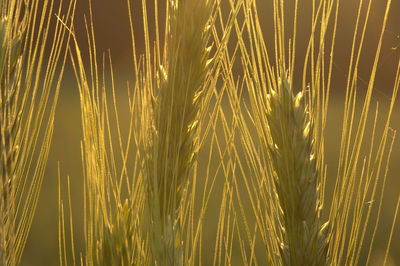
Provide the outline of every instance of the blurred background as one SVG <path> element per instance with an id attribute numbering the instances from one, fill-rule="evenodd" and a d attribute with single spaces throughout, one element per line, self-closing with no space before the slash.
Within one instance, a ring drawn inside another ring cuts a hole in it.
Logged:
<path id="1" fill-rule="evenodd" d="M 63 198 L 66 198 L 67 176 L 70 176 L 76 248 L 77 255 L 83 251 L 83 181 L 80 146 L 82 136 L 78 90 L 72 68 L 68 59 L 57 110 L 53 142 L 38 207 L 25 250 L 21 265 L 58 265 L 58 182 L 57 165 L 60 165 Z M 116 80 L 117 100 L 122 110 L 127 107 L 127 81 L 133 81 L 132 51 L 127 4 L 125 0 L 92 0 L 94 28 L 97 48 L 100 61 L 103 53 L 111 52 Z M 352 41 L 359 0 L 348 0 L 340 2 L 339 18 L 336 42 L 333 76 L 327 129 L 326 154 L 328 169 L 327 203 L 333 190 L 332 185 L 335 181 L 340 139 L 340 130 L 343 116 L 344 88 L 346 81 Z M 375 84 L 374 102 L 380 101 L 381 121 L 382 125 L 393 88 L 395 74 L 400 55 L 400 1 L 393 1 L 382 48 L 381 58 Z M 396 137 L 384 197 L 384 202 L 373 255 L 373 265 L 381 265 L 388 240 L 396 203 L 400 190 L 400 137 Z M 375 0 L 372 4 L 370 18 L 366 34 L 366 39 L 360 64 L 358 86 L 361 95 L 366 91 L 387 1 Z M 311 21 L 312 1 L 299 1 L 299 15 L 297 49 L 297 63 L 294 83 L 299 84 L 301 78 L 302 64 L 310 33 Z M 85 17 L 89 17 L 88 0 L 78 0 L 74 28 L 84 56 L 84 60 L 88 63 Z M 273 24 L 272 1 L 260 0 L 258 4 L 264 36 L 268 49 L 273 50 Z M 141 0 L 131 1 L 138 54 L 144 52 L 142 11 Z M 395 230 L 390 251 L 389 265 L 400 265 L 400 221 L 398 221 Z M 397 101 L 391 127 L 395 130 L 400 130 L 400 105 Z M 219 204 L 218 193 L 215 193 L 215 205 L 210 205 L 208 217 L 214 217 L 218 217 Z M 204 240 L 214 244 L 215 230 L 211 225 L 210 230 L 204 232 Z M 294 1 L 285 1 L 287 5 L 286 16 L 290 20 L 293 16 Z M 148 0 L 149 22 L 154 21 L 154 0 Z M 165 3 L 159 2 L 159 21 L 163 23 Z M 292 36 L 291 26 L 288 22 L 286 36 Z M 224 180 L 220 180 L 215 189 L 220 192 Z M 227 0 L 222 0 L 222 5 L 226 10 L 229 6 Z M 128 118 L 128 114 L 124 115 L 121 110 L 121 122 Z M 149 37 L 155 41 L 154 30 Z M 379 206 L 375 204 L 373 208 L 375 212 Z"/>

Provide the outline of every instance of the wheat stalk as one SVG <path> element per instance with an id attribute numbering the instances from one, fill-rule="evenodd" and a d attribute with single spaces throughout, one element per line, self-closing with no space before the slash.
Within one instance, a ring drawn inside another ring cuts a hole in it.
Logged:
<path id="1" fill-rule="evenodd" d="M 300 88 L 300 93 L 294 96 L 293 80 L 296 45 L 297 10 L 294 14 L 293 35 L 287 49 L 285 31 L 288 20 L 284 13 L 285 1 L 275 0 L 274 5 L 274 24 L 275 46 L 272 54 L 266 47 L 255 1 L 246 1 L 244 12 L 244 22 L 236 21 L 236 34 L 239 40 L 236 49 L 241 56 L 241 61 L 244 72 L 244 83 L 249 91 L 250 108 L 245 111 L 236 111 L 234 118 L 238 120 L 242 146 L 245 151 L 245 158 L 234 149 L 235 158 L 249 169 L 248 173 L 243 166 L 239 168 L 255 215 L 256 224 L 253 236 L 249 229 L 249 218 L 243 207 L 240 193 L 237 193 L 240 214 L 244 222 L 246 235 L 251 254 L 248 259 L 245 245 L 240 246 L 246 264 L 255 260 L 255 239 L 260 235 L 267 251 L 266 260 L 273 265 L 334 265 L 344 263 L 351 266 L 359 261 L 361 250 L 366 241 L 366 230 L 370 221 L 371 208 L 366 209 L 363 204 L 380 194 L 378 215 L 371 220 L 375 220 L 374 233 L 378 225 L 383 189 L 378 192 L 378 182 L 382 179 L 385 185 L 392 144 L 386 144 L 390 134 L 390 124 L 392 109 L 397 96 L 398 84 L 394 85 L 389 109 L 381 138 L 375 135 L 377 115 L 374 119 L 369 153 L 362 156 L 361 149 L 365 142 L 366 128 L 383 35 L 391 1 L 387 1 L 384 18 L 366 95 L 362 102 L 363 108 L 357 124 L 354 119 L 354 107 L 358 104 L 356 95 L 358 63 L 361 55 L 366 27 L 371 9 L 371 2 L 367 4 L 366 18 L 362 21 L 360 13 L 365 4 L 360 1 L 349 69 L 338 171 L 333 200 L 330 207 L 329 225 L 321 221 L 320 214 L 323 205 L 326 174 L 326 166 L 324 160 L 324 140 L 333 62 L 339 1 L 322 1 L 314 4 L 312 30 L 303 65 L 303 78 Z M 240 88 L 233 85 L 229 95 L 233 106 L 240 108 Z M 231 85 L 235 79 L 230 69 L 233 62 L 229 62 L 224 74 Z M 359 25 L 364 25 L 359 39 L 357 35 Z M 370 257 L 374 236 L 371 240 L 367 261 Z M 323 56 L 328 51 L 331 56 L 327 61 Z M 381 173 L 382 167 L 386 167 L 385 173 Z M 238 184 L 236 175 L 233 181 Z M 328 31 L 330 23 L 334 26 Z M 242 238 L 240 229 L 237 234 Z"/>
<path id="2" fill-rule="evenodd" d="M 84 262 L 89 265 L 126 265 L 134 264 L 167 265 L 192 265 L 198 256 L 200 266 L 203 254 L 196 254 L 196 244 L 201 251 L 202 221 L 211 192 L 204 191 L 199 220 L 196 228 L 194 210 L 197 162 L 196 158 L 203 141 L 200 129 L 211 93 L 219 103 L 223 97 L 215 87 L 210 90 L 208 82 L 219 79 L 219 75 L 212 72 L 217 65 L 222 67 L 225 77 L 222 92 L 226 87 L 233 116 L 231 127 L 223 109 L 218 103 L 208 125 L 212 128 L 212 140 L 220 156 L 217 164 L 225 178 L 215 247 L 214 264 L 232 264 L 234 244 L 239 244 L 244 264 L 301 265 L 355 264 L 358 260 L 365 234 L 363 205 L 366 200 L 374 198 L 383 157 L 391 153 L 384 150 L 389 130 L 390 113 L 377 151 L 368 157 L 369 164 L 359 172 L 360 154 L 377 64 L 374 64 L 369 87 L 354 144 L 350 144 L 352 108 L 355 102 L 357 67 L 350 63 L 349 80 L 337 183 L 328 223 L 322 222 L 321 213 L 324 197 L 326 170 L 324 158 L 324 140 L 334 44 L 326 41 L 330 38 L 335 41 L 338 1 L 321 0 L 313 9 L 311 34 L 303 67 L 303 79 L 300 85 L 294 83 L 296 28 L 297 13 L 295 12 L 293 35 L 287 53 L 285 31 L 284 0 L 274 0 L 275 43 L 274 60 L 270 59 L 261 30 L 255 1 L 244 0 L 242 20 L 234 18 L 232 23 L 221 28 L 234 26 L 237 38 L 233 53 L 228 49 L 224 50 L 221 65 L 214 63 L 220 58 L 209 56 L 209 38 L 213 35 L 216 46 L 225 46 L 224 40 L 219 40 L 214 24 L 215 2 L 190 0 L 168 1 L 165 46 L 161 50 L 156 21 L 156 42 L 152 53 L 147 17 L 147 0 L 142 0 L 146 54 L 137 61 L 130 5 L 128 0 L 134 56 L 134 95 L 130 100 L 131 113 L 129 135 L 134 140 L 135 158 L 135 170 L 132 176 L 127 174 L 129 143 L 122 144 L 114 91 L 113 96 L 122 166 L 118 174 L 114 156 L 118 150 L 113 148 L 106 92 L 99 87 L 93 24 L 88 31 L 92 71 L 88 82 L 77 42 L 75 68 L 80 91 L 84 139 L 82 147 L 84 162 L 86 211 L 85 224 L 86 255 Z M 241 183 L 246 188 L 255 219 L 255 225 L 251 224 L 240 188 Z M 238 57 L 242 61 L 243 81 L 239 86 L 232 70 Z M 241 87 L 248 89 L 251 108 L 242 109 Z M 256 250 L 260 236 L 267 254 L 260 259 Z M 235 142 L 235 128 L 238 124 L 244 156 Z M 223 131 L 225 143 L 221 144 L 217 131 L 220 124 Z M 234 14 L 241 9 L 231 0 L 230 4 Z M 355 209 L 354 220 L 348 219 L 352 205 Z M 332 57 L 326 61 L 324 56 L 328 46 Z M 333 32 L 328 32 L 330 20 L 334 20 Z M 394 87 L 391 110 L 397 93 Z M 60 250 L 66 249 L 60 238 Z M 209 179 L 209 163 L 205 180 Z M 63 217 L 62 203 L 59 217 Z M 350 234 L 341 234 L 349 228 Z M 245 178 L 238 181 L 239 173 Z M 368 190 L 373 191 L 369 199 Z M 121 184 L 124 179 L 128 186 Z"/>
<path id="3" fill-rule="evenodd" d="M 271 138 L 268 144 L 268 152 L 271 162 L 275 188 L 278 196 L 283 218 L 283 242 L 280 250 L 283 265 L 328 265 L 327 252 L 328 245 L 327 224 L 321 225 L 320 216 L 321 207 L 318 190 L 318 176 L 314 146 L 315 142 L 313 131 L 313 123 L 305 106 L 302 91 L 294 97 L 288 78 L 282 73 L 277 83 L 279 88 L 276 92 L 273 88 L 267 98 L 266 118 L 268 122 L 268 127 Z"/>
<path id="4" fill-rule="evenodd" d="M 2 48 L 0 57 L 2 64 L 0 76 L 1 82 L 1 105 L 0 109 L 1 117 L 1 128 L 0 132 L 1 144 L 1 173 L 2 177 L 0 191 L 2 191 L 1 196 L 1 206 L 2 220 L 0 254 L 3 264 L 13 258 L 8 258 L 12 253 L 11 249 L 13 248 L 14 236 L 15 232 L 6 228 L 13 228 L 12 221 L 16 211 L 13 199 L 15 196 L 15 185 L 16 179 L 15 174 L 18 155 L 19 151 L 20 137 L 18 133 L 20 126 L 22 112 L 17 106 L 18 95 L 19 93 L 17 85 L 18 77 L 21 73 L 15 73 L 22 70 L 20 66 L 22 58 L 22 37 L 24 33 L 23 24 L 20 30 L 12 37 L 12 25 L 10 21 L 6 16 L 1 19 L 0 31 Z M 9 61 L 11 66 L 7 67 Z"/>
<path id="5" fill-rule="evenodd" d="M 202 142 L 199 123 L 206 114 L 218 75 L 218 60 L 209 60 L 210 55 L 209 40 L 217 5 L 216 1 L 168 1 L 167 14 L 166 37 L 162 56 L 158 36 L 155 46 L 155 54 L 150 53 L 150 45 L 146 1 L 142 1 L 144 16 L 146 53 L 143 65 L 136 61 L 135 39 L 130 2 L 127 0 L 133 44 L 135 77 L 134 92 L 129 104 L 131 105 L 129 134 L 133 139 L 136 150 L 135 173 L 131 177 L 126 173 L 128 151 L 132 149 L 128 139 L 126 146 L 122 145 L 114 87 L 112 88 L 118 135 L 122 157 L 122 174 L 128 185 L 127 201 L 122 203 L 124 186 L 117 178 L 114 154 L 118 153 L 112 146 L 109 114 L 107 110 L 106 84 L 100 89 L 94 30 L 91 12 L 88 33 L 91 73 L 87 76 L 79 47 L 75 37 L 75 52 L 71 55 L 79 88 L 82 114 L 83 141 L 82 150 L 85 173 L 85 238 L 86 248 L 85 263 L 89 265 L 149 264 L 164 265 L 174 265 L 193 264 L 197 258 L 196 254 L 198 243 L 201 239 L 202 221 L 206 207 L 202 205 L 199 220 L 194 215 L 196 181 L 190 179 L 197 154 Z M 63 207 L 63 203 L 60 198 L 59 243 L 61 264 L 67 264 Z M 225 46 L 229 30 L 224 30 L 215 53 L 214 59 Z M 147 235 L 141 236 L 143 227 Z M 206 128 L 210 128 L 211 122 L 206 123 Z M 156 17 L 156 32 L 159 31 Z M 148 215 L 143 217 L 144 208 Z M 188 235 L 182 235 L 185 229 Z M 139 112 L 133 111 L 138 106 Z M 73 252 L 73 263 L 76 260 Z M 208 194 L 204 190 L 204 197 Z"/>
<path id="6" fill-rule="evenodd" d="M 198 148 L 198 137 L 196 132 L 198 123 L 199 107 L 208 70 L 208 41 L 210 33 L 210 28 L 209 24 L 213 5 L 213 1 L 201 1 L 181 0 L 179 1 L 169 1 L 168 25 L 169 29 L 166 47 L 167 54 L 164 66 L 160 68 L 153 108 L 154 119 L 150 119 L 154 124 L 148 128 L 152 129 L 146 153 L 148 159 L 146 163 L 148 193 L 147 199 L 151 222 L 150 231 L 152 254 L 156 265 L 183 265 L 183 246 L 181 238 L 182 232 L 179 212 L 182 195 L 189 181 L 189 176 Z"/>
<path id="7" fill-rule="evenodd" d="M 19 263 L 33 219 L 40 191 L 51 142 L 55 109 L 58 98 L 61 78 L 63 74 L 67 51 L 66 47 L 69 37 L 64 27 L 61 27 L 61 20 L 69 24 L 72 20 L 74 9 L 74 1 L 70 1 L 66 15 L 62 15 L 61 2 L 58 10 L 54 11 L 54 1 L 43 1 L 39 12 L 39 1 L 4 0 L 0 2 L 0 133 L 0 171 L 1 175 L 0 186 L 0 264 L 5 265 L 15 265 Z M 60 18 L 55 27 L 53 43 L 49 43 L 50 24 L 57 19 L 54 13 Z"/>
<path id="8" fill-rule="evenodd" d="M 137 82 L 130 104 L 131 120 L 129 126 L 129 137 L 125 145 L 120 141 L 119 151 L 113 147 L 113 132 L 108 108 L 104 69 L 103 70 L 103 83 L 100 89 L 98 67 L 91 5 L 90 8 L 90 23 L 87 27 L 87 33 L 90 58 L 90 76 L 87 75 L 78 43 L 73 31 L 75 53 L 71 53 L 72 64 L 74 68 L 80 96 L 83 138 L 82 145 L 82 152 L 85 186 L 85 217 L 84 221 L 85 231 L 85 258 L 80 261 L 86 265 L 124 265 L 147 264 L 147 247 L 141 232 L 144 201 L 143 195 L 142 174 L 140 169 L 136 171 L 140 167 L 135 167 L 132 179 L 127 172 L 127 161 L 129 152 L 135 148 L 131 146 L 131 137 L 140 131 L 134 126 L 139 122 L 134 119 L 135 109 L 139 103 L 137 102 L 139 90 Z M 59 234 L 60 264 L 68 265 L 66 250 L 63 203 L 59 198 L 60 215 L 59 220 Z M 115 97 L 115 86 L 113 80 L 113 73 L 111 55 L 109 59 L 112 84 L 113 106 L 116 117 L 116 135 L 121 141 L 121 127 L 119 123 Z M 121 152 L 122 167 L 118 168 L 116 162 L 116 153 Z M 142 159 L 136 150 L 135 164 L 140 165 Z M 72 240 L 72 263 L 77 264 L 74 252 L 74 243 Z M 72 215 L 70 204 L 70 217 L 71 221 L 70 232 L 73 236 Z"/>

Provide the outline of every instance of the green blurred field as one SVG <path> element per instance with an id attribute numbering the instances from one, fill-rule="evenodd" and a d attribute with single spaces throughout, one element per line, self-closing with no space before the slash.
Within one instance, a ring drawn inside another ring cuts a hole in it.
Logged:
<path id="1" fill-rule="evenodd" d="M 63 83 L 56 117 L 54 138 L 38 207 L 24 254 L 21 265 L 58 265 L 58 187 L 57 168 L 58 162 L 61 170 L 63 199 L 66 199 L 67 175 L 71 177 L 71 188 L 74 224 L 74 236 L 78 253 L 83 251 L 83 183 L 80 148 L 81 132 L 81 125 L 79 99 L 76 84 L 71 73 L 67 73 Z M 400 181 L 399 177 L 400 169 L 400 136 L 395 141 L 384 198 L 384 204 L 373 254 L 375 265 L 381 265 L 388 239 L 396 203 L 400 190 Z M 339 146 L 341 121 L 343 113 L 343 96 L 339 96 L 333 91 L 331 95 L 328 121 L 326 145 L 326 155 L 328 167 L 328 186 L 326 191 L 328 197 L 324 206 L 329 206 L 329 198 L 333 189 L 332 185 L 336 176 L 336 169 Z M 216 185 L 205 222 L 203 243 L 208 243 L 203 247 L 204 255 L 208 255 L 207 249 L 212 263 L 213 249 L 215 242 L 216 224 L 218 216 L 223 181 L 221 177 Z M 392 241 L 390 265 L 400 265 L 400 223 L 398 220 Z M 125 92 L 125 80 L 120 80 L 117 84 L 117 88 L 122 87 L 117 97 L 121 120 L 124 124 L 123 116 L 127 109 L 127 100 Z M 379 108 L 382 112 L 378 124 L 383 124 L 390 95 L 377 93 L 373 101 L 380 100 Z M 400 130 L 400 104 L 397 103 L 393 117 L 392 129 Z M 241 265 L 239 248 L 235 246 L 232 258 L 236 265 Z M 263 249 L 259 249 L 258 259 L 262 257 Z M 366 144 L 370 143 L 370 136 L 366 136 Z M 376 201 L 372 209 L 377 210 L 378 206 Z M 243 197 L 246 198 L 246 192 L 243 188 Z M 371 108 L 371 115 L 374 115 L 374 108 Z M 200 163 L 205 159 L 200 155 Z M 208 154 L 204 150 L 201 154 Z M 369 242 L 364 242 L 367 247 Z M 246 209 L 251 210 L 250 205 Z M 369 233 L 373 227 L 369 227 Z M 66 223 L 70 222 L 66 218 Z M 362 265 L 362 256 L 360 265 Z"/>

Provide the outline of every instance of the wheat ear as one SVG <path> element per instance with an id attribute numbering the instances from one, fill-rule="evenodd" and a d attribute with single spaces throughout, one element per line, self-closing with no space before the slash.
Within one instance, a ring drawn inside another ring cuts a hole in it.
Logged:
<path id="1" fill-rule="evenodd" d="M 37 205 L 49 152 L 53 131 L 55 111 L 67 53 L 66 44 L 69 40 L 69 36 L 65 28 L 61 27 L 61 23 L 68 24 L 72 23 L 75 1 L 69 1 L 67 13 L 62 15 L 62 2 L 57 9 L 54 1 L 0 0 L 0 176 L 0 265 L 19 265 Z M 51 42 L 48 37 L 54 33 Z M 56 15 L 60 19 L 53 24 L 56 20 Z M 54 32 L 50 31 L 54 24 Z"/>
<path id="2" fill-rule="evenodd" d="M 269 132 L 271 137 L 268 146 L 276 192 L 278 196 L 283 218 L 283 242 L 280 249 L 283 265 L 328 265 L 327 255 L 327 223 L 321 226 L 320 217 L 320 207 L 318 196 L 318 176 L 313 145 L 313 122 L 303 101 L 303 91 L 294 96 L 288 78 L 283 74 L 278 81 L 277 91 L 272 90 L 267 99 L 267 106 L 266 115 L 268 122 Z"/>
<path id="3" fill-rule="evenodd" d="M 61 79 L 63 75 L 67 51 L 66 46 L 69 36 L 65 28 L 61 27 L 61 23 L 68 24 L 72 23 L 75 1 L 70 1 L 66 15 L 62 15 L 62 3 L 59 4 L 58 12 L 54 1 L 0 0 L 0 176 L 0 265 L 19 265 L 28 236 L 37 205 L 49 152 L 53 131 L 55 111 L 59 93 Z M 48 37 L 54 33 L 51 42 Z M 53 32 L 49 29 L 55 26 Z"/>
<path id="4" fill-rule="evenodd" d="M 197 140 L 197 126 L 203 85 L 207 75 L 208 51 L 207 45 L 210 32 L 208 25 L 210 18 L 212 7 L 211 1 L 182 0 L 178 1 L 169 1 L 168 24 L 169 28 L 164 66 L 160 68 L 156 89 L 156 96 L 153 102 L 154 116 L 150 144 L 147 150 L 148 158 L 147 162 L 148 184 L 148 200 L 151 223 L 150 229 L 152 252 L 157 265 L 174 265 L 183 263 L 183 246 L 180 239 L 181 231 L 179 216 L 179 208 L 183 191 L 189 181 L 189 174 L 198 149 Z"/>
<path id="5" fill-rule="evenodd" d="M 17 85 L 18 80 L 21 73 L 22 43 L 22 37 L 25 31 L 23 26 L 16 34 L 12 34 L 12 25 L 11 20 L 6 17 L 2 17 L 0 23 L 0 83 L 1 81 L 0 90 L 0 112 L 1 116 L 0 121 L 0 149 L 1 199 L 1 212 L 2 224 L 0 233 L 1 237 L 0 248 L 0 258 L 3 263 L 8 263 L 13 262 L 12 250 L 14 239 L 14 230 L 12 230 L 12 224 L 15 214 L 15 205 L 13 199 L 15 197 L 16 167 L 19 150 L 20 134 L 18 134 L 20 126 L 22 112 L 18 107 L 18 99 L 19 89 Z"/>

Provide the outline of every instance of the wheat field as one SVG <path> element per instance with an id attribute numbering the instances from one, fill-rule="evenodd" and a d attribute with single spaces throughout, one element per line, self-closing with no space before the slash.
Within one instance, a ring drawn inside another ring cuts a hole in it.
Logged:
<path id="1" fill-rule="evenodd" d="M 2 49 L 1 66 L 1 163 L 3 196 L 1 200 L 0 257 L 4 265 L 362 265 L 400 265 L 400 234 L 397 214 L 400 200 L 399 166 L 400 146 L 396 132 L 400 127 L 400 111 L 397 93 L 400 83 L 400 30 L 396 12 L 400 7 L 398 1 L 325 0 L 301 1 L 210 0 L 122 1 L 111 3 L 107 1 L 36 1 L 2 0 L 0 4 Z M 49 24 L 41 34 L 35 21 Z M 26 100 L 37 93 L 42 96 L 35 101 Z"/>

